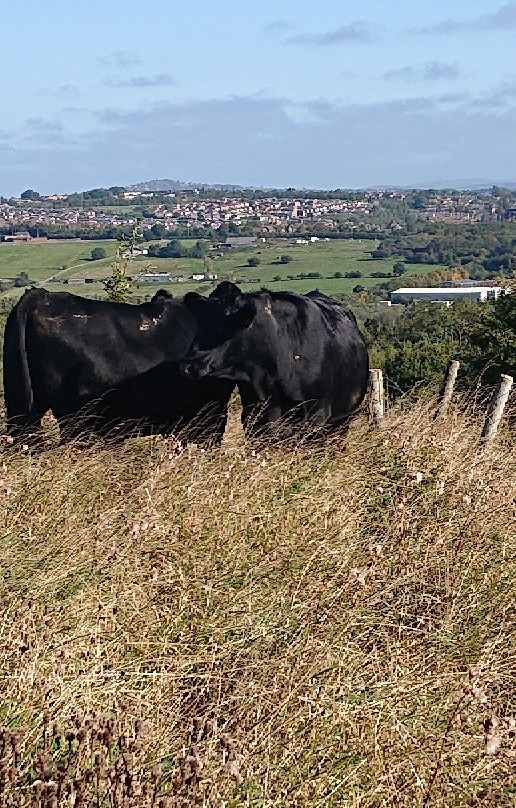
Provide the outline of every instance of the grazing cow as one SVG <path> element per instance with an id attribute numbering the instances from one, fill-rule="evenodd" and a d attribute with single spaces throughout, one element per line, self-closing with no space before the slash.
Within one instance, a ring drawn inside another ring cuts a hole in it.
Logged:
<path id="1" fill-rule="evenodd" d="M 88 431 L 117 434 L 161 432 L 167 434 L 179 428 L 188 436 L 188 426 L 195 427 L 195 435 L 216 442 L 222 440 L 227 416 L 227 404 L 235 383 L 225 380 L 188 381 L 179 371 L 179 362 L 186 354 L 196 333 L 196 321 L 189 309 L 166 292 L 159 291 L 148 304 L 132 305 L 91 300 L 63 292 L 55 293 L 40 289 L 32 289 L 25 293 L 8 317 L 5 330 L 3 370 L 8 429 L 12 436 L 38 434 L 42 416 L 50 409 L 59 422 L 62 441 Z"/>
<path id="2" fill-rule="evenodd" d="M 327 432 L 345 425 L 365 396 L 368 379 L 368 353 L 353 314 L 340 303 L 318 292 L 301 295 L 292 293 L 263 291 L 246 294 L 232 283 L 222 282 L 207 299 L 195 293 L 186 294 L 184 302 L 197 319 L 197 335 L 188 354 L 181 364 L 181 370 L 189 379 L 224 378 L 237 382 L 243 405 L 242 419 L 248 435 L 260 433 L 285 415 L 291 427 L 297 421 Z"/>

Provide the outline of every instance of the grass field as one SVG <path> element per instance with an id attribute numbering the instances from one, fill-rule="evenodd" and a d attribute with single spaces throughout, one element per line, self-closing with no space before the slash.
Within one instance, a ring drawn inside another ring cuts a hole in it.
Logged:
<path id="1" fill-rule="evenodd" d="M 515 741 L 514 542 L 510 436 L 502 430 L 494 448 L 479 456 L 476 448 L 483 415 L 454 407 L 443 424 L 432 421 L 433 402 L 391 409 L 383 430 L 370 430 L 364 416 L 355 421 L 344 446 L 338 440 L 322 448 L 275 446 L 256 452 L 244 444 L 235 411 L 222 450 L 181 449 L 172 439 L 137 439 L 120 446 L 60 447 L 34 455 L 6 448 L 1 459 L 0 575 L 0 767 L 4 805 L 69 806 L 252 808 L 445 808 L 513 806 Z"/>
<path id="2" fill-rule="evenodd" d="M 74 241 L 49 241 L 45 243 L 30 244 L 0 244 L 0 278 L 15 278 L 20 272 L 24 271 L 28 273 L 30 278 L 36 281 L 44 279 L 61 270 L 65 266 L 72 268 L 67 274 L 86 274 L 95 262 L 90 261 L 91 250 L 97 247 L 102 247 L 106 250 L 108 258 L 103 261 L 104 272 L 108 272 L 109 264 L 115 254 L 117 246 L 116 241 Z"/>
<path id="3" fill-rule="evenodd" d="M 394 259 L 372 260 L 368 252 L 375 247 L 372 243 L 347 240 L 322 241 L 306 245 L 291 245 L 285 240 L 270 246 L 259 245 L 255 248 L 236 251 L 218 258 L 208 257 L 208 268 L 220 278 L 228 277 L 241 285 L 246 292 L 265 286 L 274 290 L 290 290 L 302 293 L 318 288 L 327 294 L 350 293 L 356 284 L 368 287 L 376 285 L 381 279 L 371 277 L 371 272 L 392 272 Z M 0 245 L 0 278 L 14 278 L 21 271 L 27 271 L 30 277 L 40 282 L 67 265 L 69 269 L 59 274 L 59 281 L 76 276 L 102 279 L 107 276 L 118 244 L 114 241 L 101 242 L 54 242 L 32 245 Z M 159 271 L 186 277 L 204 271 L 204 261 L 197 259 L 151 259 L 139 256 L 130 263 L 130 272 Z M 62 289 L 84 295 L 103 294 L 101 282 L 90 285 L 64 286 L 56 283 L 41 284 L 54 291 Z M 184 283 L 164 285 L 177 295 L 196 289 L 209 292 L 215 284 L 189 281 Z M 425 274 L 439 268 L 435 265 L 409 265 L 406 272 L 415 275 Z M 107 258 L 93 263 L 88 259 L 95 245 L 106 248 Z M 290 280 L 287 275 L 298 275 L 310 272 L 319 272 L 324 277 L 320 279 Z M 336 271 L 343 273 L 360 270 L 362 278 L 332 278 Z M 153 283 L 140 286 L 139 294 L 152 293 L 157 288 Z M 261 264 L 256 267 L 247 267 L 247 259 L 253 256 L 259 257 Z M 288 265 L 277 263 L 281 254 L 290 254 L 293 259 Z M 273 281 L 274 276 L 281 276 L 281 281 Z M 3 295 L 14 296 L 10 290 Z"/>

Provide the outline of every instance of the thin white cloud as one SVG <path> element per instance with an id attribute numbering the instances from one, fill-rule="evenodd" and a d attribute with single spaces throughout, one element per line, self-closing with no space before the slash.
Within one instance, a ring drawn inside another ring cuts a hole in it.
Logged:
<path id="1" fill-rule="evenodd" d="M 26 121 L 27 128 L 32 132 L 61 132 L 63 129 L 63 125 L 61 121 L 55 120 L 50 120 L 39 117 L 29 117 Z"/>
<path id="2" fill-rule="evenodd" d="M 459 69 L 457 64 L 453 63 L 445 63 L 436 61 L 432 61 L 425 64 L 422 69 L 422 78 L 427 81 L 435 81 L 445 79 L 455 79 L 459 77 Z"/>
<path id="3" fill-rule="evenodd" d="M 321 46 L 329 46 L 347 42 L 367 43 L 378 37 L 378 29 L 364 21 L 358 20 L 347 24 L 321 33 L 299 34 L 289 37 L 286 41 L 292 44 L 309 44 Z"/>
<path id="4" fill-rule="evenodd" d="M 263 30 L 267 34 L 282 34 L 289 30 L 293 29 L 293 23 L 285 19 L 277 19 L 271 21 L 265 25 Z"/>
<path id="5" fill-rule="evenodd" d="M 431 61 L 422 65 L 406 66 L 396 69 L 387 70 L 384 74 L 384 79 L 391 81 L 411 82 L 418 81 L 426 81 L 430 82 L 444 80 L 449 80 L 458 79 L 460 72 L 457 63 L 448 63 L 435 61 Z"/>
<path id="6" fill-rule="evenodd" d="M 136 76 L 125 79 L 118 79 L 110 78 L 105 83 L 109 86 L 117 88 L 148 88 L 173 86 L 177 83 L 172 75 L 164 73 L 150 76 Z"/>
<path id="7" fill-rule="evenodd" d="M 127 69 L 141 64 L 141 58 L 134 52 L 119 50 L 106 55 L 100 58 L 99 61 L 102 67 L 107 68 Z"/>
<path id="8" fill-rule="evenodd" d="M 81 92 L 78 86 L 74 84 L 63 84 L 53 88 L 45 88 L 40 91 L 45 95 L 64 99 L 66 98 L 77 97 L 81 95 Z"/>
<path id="9" fill-rule="evenodd" d="M 417 75 L 416 68 L 409 66 L 405 66 L 397 69 L 391 69 L 385 72 L 383 76 L 386 80 L 393 81 L 412 81 L 416 79 Z"/>
<path id="10" fill-rule="evenodd" d="M 475 110 L 499 111 L 513 107 L 516 103 L 516 79 L 509 79 L 490 89 L 490 91 L 470 100 L 467 108 Z"/>
<path id="11" fill-rule="evenodd" d="M 413 29 L 413 32 L 420 34 L 447 34 L 459 32 L 476 32 L 503 31 L 516 29 L 516 2 L 513 1 L 505 4 L 493 12 L 468 19 L 460 20 L 449 18 L 429 26 Z"/>

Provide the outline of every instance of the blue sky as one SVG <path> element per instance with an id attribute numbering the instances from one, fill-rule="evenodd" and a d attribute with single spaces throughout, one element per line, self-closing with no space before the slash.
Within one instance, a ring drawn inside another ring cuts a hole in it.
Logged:
<path id="1" fill-rule="evenodd" d="M 0 66 L 4 80 L 0 108 L 0 194 L 18 194 L 29 186 L 47 194 L 159 178 L 272 186 L 321 187 L 362 187 L 380 184 L 441 184 L 451 181 L 516 180 L 516 2 L 420 0 L 288 0 L 251 3 L 240 0 L 155 0 L 151 3 L 111 0 L 27 0 L 4 5 L 0 31 Z"/>

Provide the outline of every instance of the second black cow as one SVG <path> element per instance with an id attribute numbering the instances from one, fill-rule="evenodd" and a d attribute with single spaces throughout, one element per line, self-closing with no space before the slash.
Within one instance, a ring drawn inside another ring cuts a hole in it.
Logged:
<path id="1" fill-rule="evenodd" d="M 317 430 L 327 432 L 345 426 L 364 398 L 368 381 L 368 353 L 352 312 L 340 303 L 318 292 L 302 295 L 286 292 L 260 292 L 245 294 L 232 283 L 222 282 L 207 299 L 195 293 L 186 294 L 184 301 L 197 320 L 197 336 L 180 368 L 189 379 L 228 379 L 238 384 L 243 406 L 243 424 L 249 434 L 259 434 L 278 421 L 296 429 L 296 424 L 303 423 Z"/>

